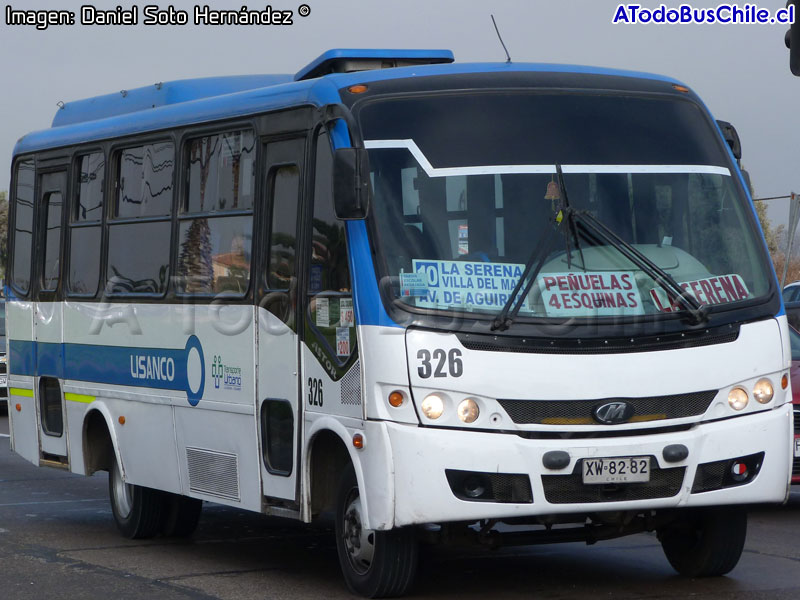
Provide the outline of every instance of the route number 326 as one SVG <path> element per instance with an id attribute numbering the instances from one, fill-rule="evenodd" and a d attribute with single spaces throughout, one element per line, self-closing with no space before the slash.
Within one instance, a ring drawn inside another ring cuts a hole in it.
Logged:
<path id="1" fill-rule="evenodd" d="M 435 349 L 431 351 L 426 349 L 418 350 L 417 357 L 420 361 L 418 368 L 418 374 L 420 378 L 426 379 L 432 376 L 436 378 L 445 377 L 460 377 L 463 373 L 463 362 L 461 358 L 462 352 L 458 349 L 453 348 L 446 352 L 444 349 Z"/>

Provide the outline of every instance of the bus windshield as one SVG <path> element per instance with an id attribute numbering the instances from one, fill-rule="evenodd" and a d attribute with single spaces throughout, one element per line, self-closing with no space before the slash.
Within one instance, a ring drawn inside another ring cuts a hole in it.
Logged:
<path id="1" fill-rule="evenodd" d="M 765 296 L 769 289 L 765 255 L 749 202 L 735 179 L 727 153 L 710 120 L 694 101 L 660 96 L 583 93 L 486 93 L 469 95 L 449 94 L 376 100 L 362 107 L 359 114 L 369 154 L 373 190 L 372 227 L 382 285 L 400 307 L 492 315 L 499 314 L 540 242 L 553 227 L 561 230 L 544 254 L 542 267 L 519 311 L 519 317 L 584 319 L 665 314 L 684 310 L 671 290 L 664 289 L 616 247 L 578 227 L 558 227 L 568 200 L 571 210 L 592 216 L 670 276 L 700 304 L 712 311 Z M 563 186 L 559 185 L 556 164 L 563 169 Z"/>

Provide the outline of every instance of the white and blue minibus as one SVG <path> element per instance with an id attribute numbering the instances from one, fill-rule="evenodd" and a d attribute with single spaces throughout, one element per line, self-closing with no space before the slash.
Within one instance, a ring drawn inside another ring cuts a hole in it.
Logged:
<path id="1" fill-rule="evenodd" d="M 746 504 L 784 501 L 789 491 L 792 432 L 789 341 L 781 295 L 733 148 L 694 91 L 678 81 L 655 75 L 572 66 L 455 63 L 449 50 L 330 50 L 294 75 L 236 76 L 168 82 L 63 104 L 49 129 L 24 136 L 15 147 L 12 169 L 7 297 L 9 404 L 12 449 L 31 463 L 87 475 L 108 470 L 112 512 L 122 534 L 131 538 L 192 534 L 205 501 L 308 522 L 333 514 L 341 569 L 350 590 L 373 597 L 403 594 L 414 580 L 419 544 L 456 540 L 487 545 L 603 540 L 646 531 L 656 532 L 669 562 L 683 576 L 721 575 L 735 568 L 746 540 Z"/>

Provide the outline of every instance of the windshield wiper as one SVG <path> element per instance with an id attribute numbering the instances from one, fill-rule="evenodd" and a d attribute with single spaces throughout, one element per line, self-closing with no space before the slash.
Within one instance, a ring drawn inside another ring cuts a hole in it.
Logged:
<path id="1" fill-rule="evenodd" d="M 565 234 L 568 269 L 571 269 L 571 258 L 570 231 L 573 235 L 581 258 L 582 265 L 585 272 L 585 262 L 573 216 L 574 212 L 570 207 L 563 179 L 563 174 L 560 164 L 556 164 L 561 204 L 555 218 L 556 226 L 550 228 L 549 233 L 545 238 L 541 238 L 531 254 L 519 279 L 503 308 L 491 325 L 491 331 L 499 330 L 503 331 L 507 330 L 516 318 L 522 306 L 523 302 L 514 303 L 524 285 L 523 298 L 527 296 L 541 269 L 552 247 L 554 238 L 566 222 L 569 231 Z"/>
<path id="2" fill-rule="evenodd" d="M 552 247 L 557 234 L 565 222 L 562 210 L 562 217 L 560 221 L 556 218 L 555 228 L 550 225 L 548 234 L 540 239 L 530 256 L 518 281 L 501 311 L 490 326 L 492 331 L 498 330 L 503 331 L 507 330 L 513 322 L 520 310 L 524 301 L 546 260 Z M 515 305 L 515 301 L 520 294 L 524 284 L 523 299 Z"/>
<path id="3" fill-rule="evenodd" d="M 572 234 L 581 257 L 582 268 L 586 271 L 586 264 L 581 246 L 577 226 L 580 225 L 586 235 L 594 240 L 612 246 L 630 261 L 640 267 L 654 282 L 672 292 L 673 297 L 685 308 L 684 317 L 693 325 L 699 325 L 707 322 L 709 309 L 707 305 L 701 305 L 693 295 L 687 293 L 673 277 L 587 211 L 576 211 L 570 206 L 560 164 L 556 164 L 556 168 L 562 205 L 556 217 L 556 227 L 551 227 L 547 236 L 541 239 L 529 257 L 524 270 L 502 310 L 492 323 L 491 330 L 507 330 L 516 318 L 522 306 L 522 301 L 515 303 L 521 292 L 524 299 L 528 294 L 550 251 L 555 237 L 565 223 L 568 227 L 567 237 Z M 567 252 L 568 268 L 571 268 L 571 247 L 567 239 Z"/>
<path id="4" fill-rule="evenodd" d="M 637 265 L 652 279 L 663 288 L 670 290 L 675 298 L 685 309 L 685 316 L 692 325 L 699 325 L 707 322 L 709 309 L 707 305 L 701 305 L 694 296 L 686 292 L 671 275 L 652 261 L 631 244 L 626 241 L 587 211 L 572 211 L 571 218 L 580 225 L 586 235 L 598 242 L 597 238 L 616 249 L 630 261 Z"/>

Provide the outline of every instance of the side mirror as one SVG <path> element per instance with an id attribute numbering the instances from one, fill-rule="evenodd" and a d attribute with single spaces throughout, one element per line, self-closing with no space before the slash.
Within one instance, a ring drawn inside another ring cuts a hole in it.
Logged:
<path id="1" fill-rule="evenodd" d="M 785 42 L 790 51 L 790 68 L 792 73 L 797 76 L 800 76 L 800 14 L 800 0 L 791 0 L 787 2 L 787 9 L 792 10 L 793 8 L 795 22 L 791 25 L 790 30 L 786 32 Z"/>
<path id="2" fill-rule="evenodd" d="M 741 142 L 735 127 L 730 123 L 725 121 L 717 120 L 717 123 L 722 133 L 725 140 L 730 147 L 733 155 L 737 162 L 741 159 L 742 155 Z"/>
<path id="3" fill-rule="evenodd" d="M 369 208 L 370 183 L 368 154 L 365 148 L 340 148 L 335 151 L 333 170 L 333 181 L 334 207 L 337 218 L 343 220 L 357 220 L 366 218 Z"/>

